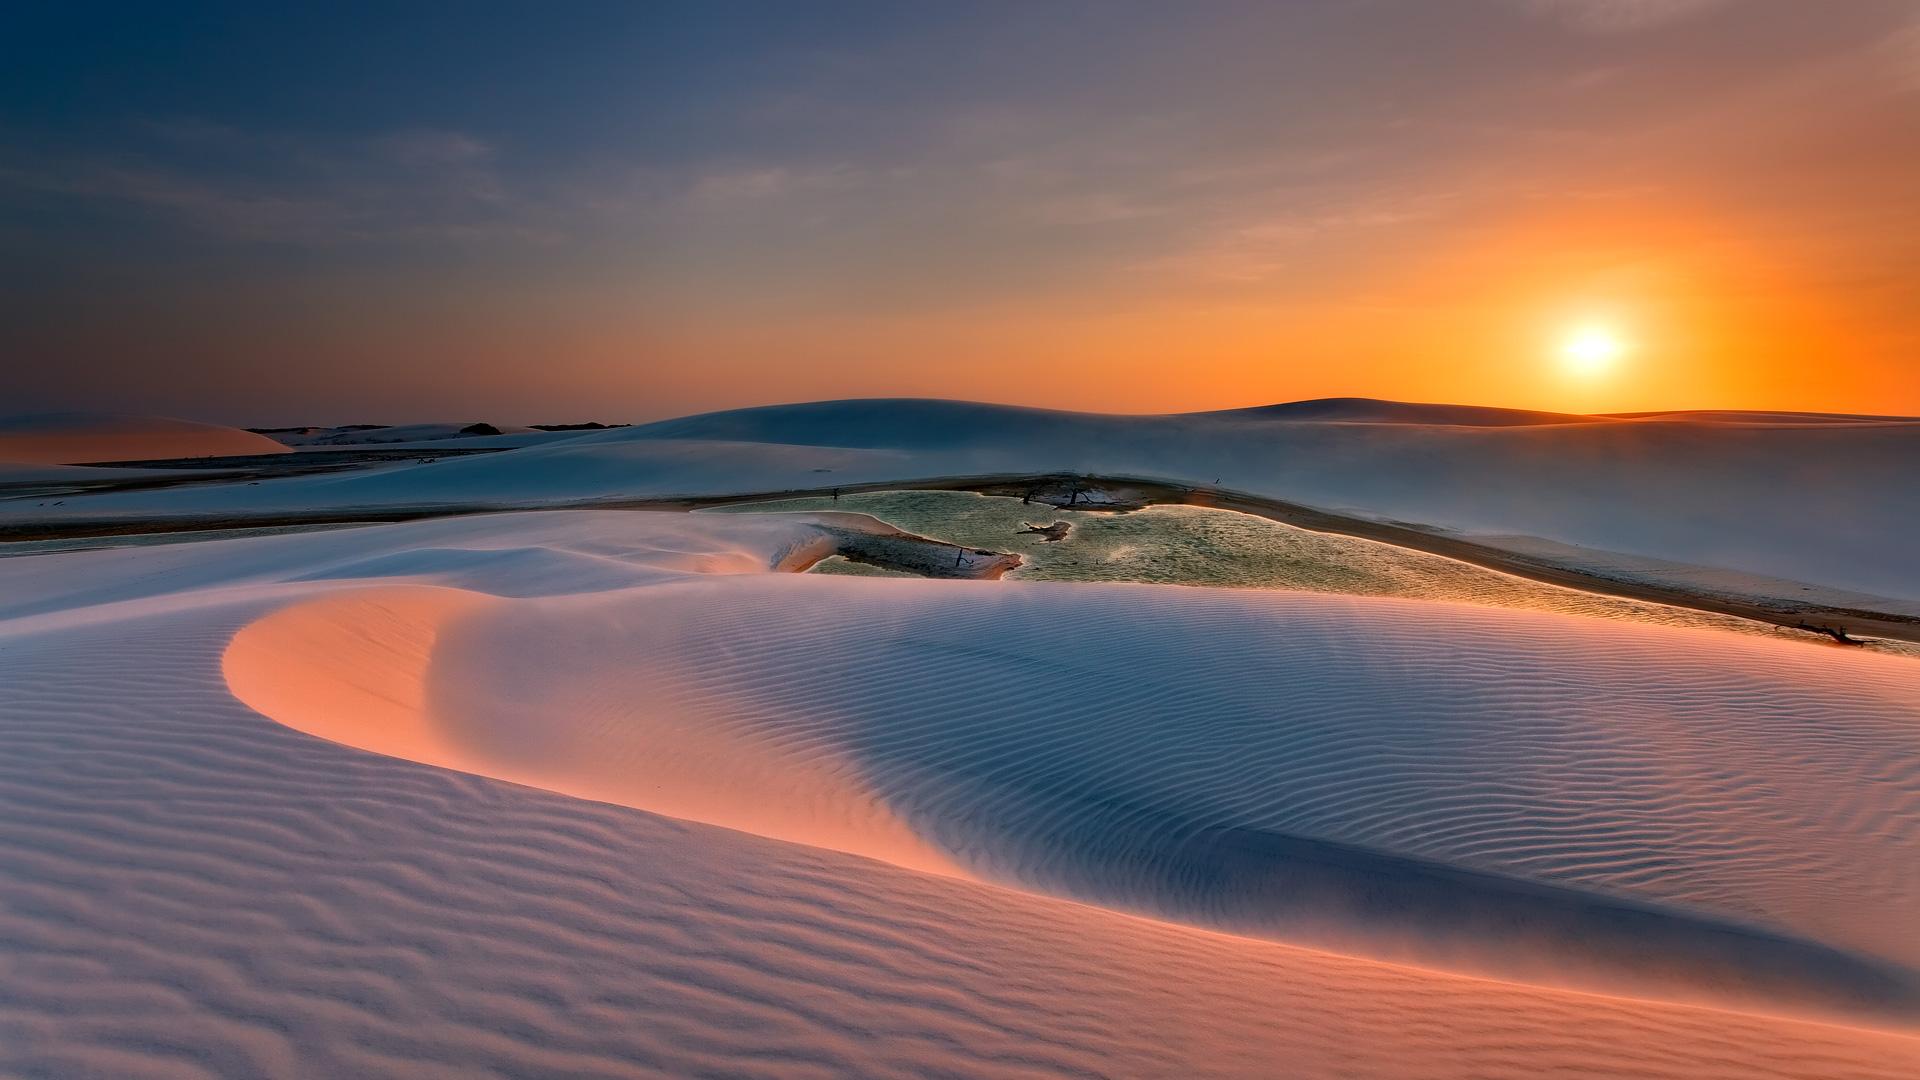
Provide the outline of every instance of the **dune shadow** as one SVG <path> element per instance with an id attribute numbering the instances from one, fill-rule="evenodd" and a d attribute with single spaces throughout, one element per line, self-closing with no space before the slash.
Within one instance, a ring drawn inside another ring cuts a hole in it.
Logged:
<path id="1" fill-rule="evenodd" d="M 907 763 L 916 746 L 884 740 L 869 745 L 875 775 L 913 776 L 912 790 L 944 789 L 939 809 L 916 813 L 904 788 L 900 810 L 918 830 L 987 879 L 1169 921 L 1473 974 L 1592 989 L 1731 1003 L 1764 1003 L 1909 1019 L 1920 1014 L 1920 976 L 1906 968 L 1806 939 L 1683 909 L 1315 838 L 1231 825 L 1089 785 L 1021 789 L 1001 775 L 947 776 L 929 785 L 928 771 L 942 768 L 930 757 Z"/>

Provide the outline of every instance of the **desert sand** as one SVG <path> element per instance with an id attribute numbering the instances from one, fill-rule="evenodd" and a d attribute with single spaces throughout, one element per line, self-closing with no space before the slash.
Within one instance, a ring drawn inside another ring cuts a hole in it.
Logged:
<path id="1" fill-rule="evenodd" d="M 165 417 L 67 413 L 0 419 L 0 463 L 60 465 L 284 453 L 288 448 L 270 438 L 240 429 Z"/>
<path id="2" fill-rule="evenodd" d="M 910 483 L 931 478 L 1067 473 L 1139 478 L 1243 493 L 1385 522 L 1410 522 L 1482 544 L 1605 566 L 1610 574 L 1753 596 L 1801 599 L 1828 592 L 1835 605 L 1920 612 L 1920 581 L 1913 572 L 1909 538 L 1920 533 L 1920 487 L 1912 484 L 1911 463 L 1920 458 L 1920 421 L 1758 417 L 1729 425 L 1721 414 L 1628 419 L 1342 399 L 1240 411 L 1166 416 L 1108 416 L 945 401 L 842 401 L 741 410 L 584 434 L 508 452 L 260 485 L 235 484 L 109 494 L 61 507 L 60 520 L 243 517 L 310 512 L 314 507 L 496 509 Z M 44 508 L 0 503 L 0 524 L 47 518 Z"/>
<path id="3" fill-rule="evenodd" d="M 856 515 L 543 509 L 290 534 L 0 559 L 0 1066 L 9 1075 L 1447 1076 L 1905 1077 L 1920 1065 L 1920 661 L 1829 644 L 1439 599 L 1143 584 L 832 576 L 798 572 L 886 528 Z M 1677 557 L 1718 528 L 1719 573 L 1795 572 L 1820 587 L 1920 596 L 1894 537 L 1851 533 L 1865 570 L 1799 551 L 1788 504 L 1827 505 L 1910 446 L 1912 423 L 1739 424 L 1327 405 L 1270 416 L 1103 418 L 970 406 L 828 404 L 669 422 L 466 459 L 314 477 L 73 497 L 56 507 L 0 503 L 17 519 L 309 504 L 335 508 L 821 487 L 820 476 L 954 475 L 1089 453 L 1117 472 L 1157 454 L 1195 484 L 1201 462 L 1290 495 L 1346 482 L 1334 502 L 1385 516 L 1468 482 L 1511 493 L 1578 464 L 1594 498 L 1648 526 L 1633 550 Z M 1575 495 L 1542 487 L 1535 505 L 1489 497 L 1451 518 L 1596 544 L 1606 537 Z M 1730 478 L 1718 517 L 1625 498 L 1625 476 L 1665 499 L 1677 474 Z M 1844 455 L 1858 467 L 1838 494 L 1764 476 L 1786 452 Z M 1860 513 L 1883 524 L 1913 515 L 1912 495 L 1894 489 Z M 1426 471 L 1362 482 L 1368 471 L 1418 459 Z"/>

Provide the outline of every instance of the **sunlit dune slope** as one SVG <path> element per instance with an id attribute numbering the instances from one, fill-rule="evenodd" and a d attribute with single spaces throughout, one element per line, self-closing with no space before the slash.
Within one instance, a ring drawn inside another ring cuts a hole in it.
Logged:
<path id="1" fill-rule="evenodd" d="M 163 417 L 69 413 L 0 419 L 0 461 L 36 464 L 64 464 L 286 453 L 289 448 L 275 440 L 241 429 Z"/>
<path id="2" fill-rule="evenodd" d="M 401 586 L 327 596 L 263 619 L 239 632 L 222 661 L 233 694 L 259 711 L 306 732 L 378 752 L 803 843 L 863 854 L 913 869 L 958 874 L 953 862 L 919 837 L 860 779 L 858 758 L 828 743 L 787 747 L 753 729 L 735 730 L 704 713 L 644 706 L 622 716 L 574 714 L 572 705 L 545 700 L 552 689 L 535 681 L 512 695 L 525 711 L 521 719 L 487 724 L 463 706 L 439 704 L 447 685 L 468 677 L 432 662 L 442 639 L 494 614 L 518 621 L 525 612 L 501 610 L 501 602 L 466 590 Z M 655 695 L 643 680 L 618 687 L 580 687 L 589 696 Z M 641 620 L 669 635 L 685 630 L 678 616 L 657 612 Z M 588 652 L 572 659 L 591 665 L 624 661 Z"/>

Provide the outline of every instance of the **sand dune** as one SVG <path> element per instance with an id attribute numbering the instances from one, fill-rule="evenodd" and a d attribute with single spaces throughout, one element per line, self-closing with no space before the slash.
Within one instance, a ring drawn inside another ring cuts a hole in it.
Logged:
<path id="1" fill-rule="evenodd" d="M 1189 505 L 1157 505 L 1125 513 L 1051 508 L 1046 513 L 1068 529 L 1059 541 L 1031 531 L 1033 507 L 1014 497 L 948 490 L 892 490 L 733 503 L 697 513 L 819 512 L 835 509 L 869 515 L 911 533 L 939 537 L 957 544 L 1008 549 L 1024 561 L 1008 575 L 1017 580 L 1122 581 L 1207 587 L 1268 588 L 1443 600 L 1753 634 L 1804 641 L 1813 640 L 1804 630 L 1724 614 L 1608 595 L 1527 579 L 1436 554 L 1364 538 L 1314 531 L 1246 513 Z M 1859 648 L 1920 657 L 1920 644 L 1883 638 L 1863 640 Z M 1606 568 L 1600 553 L 1580 550 L 1565 561 Z M 828 559 L 822 572 L 870 572 Z M 1856 602 L 1870 606 L 1873 598 L 1860 596 Z"/>
<path id="2" fill-rule="evenodd" d="M 1298 401 L 1211 414 L 1216 416 L 1350 423 L 1389 423 L 1481 427 L 1494 427 L 1603 422 L 1609 418 L 1588 415 L 1492 407 L 1402 402 L 1380 399 L 1348 397 Z"/>
<path id="3" fill-rule="evenodd" d="M 216 456 L 286 453 L 287 447 L 271 439 L 241 429 L 162 417 L 70 413 L 0 419 L 0 461 L 33 464 L 77 464 Z"/>
<path id="4" fill-rule="evenodd" d="M 242 702 L 294 728 L 350 746 L 796 842 L 862 854 L 917 870 L 956 874 L 954 863 L 918 836 L 857 780 L 859 761 L 831 746 L 783 747 L 751 730 L 735 732 L 704 713 L 645 707 L 612 723 L 575 714 L 573 706 L 545 700 L 548 687 L 513 696 L 523 711 L 506 723 L 489 724 L 463 707 L 441 705 L 446 685 L 465 677 L 432 663 L 438 643 L 499 607 L 480 594 L 454 588 L 391 587 L 312 600 L 250 625 L 238 634 L 222 659 L 228 685 Z M 619 688 L 585 687 L 588 695 L 636 693 L 650 699 L 654 689 L 635 682 Z M 677 620 L 649 621 L 671 633 L 681 628 Z M 589 654 L 571 658 L 595 666 L 606 658 Z"/>
<path id="5" fill-rule="evenodd" d="M 1713 410 L 1683 410 L 1679 411 L 1609 414 L 1610 418 L 1630 420 L 1675 420 L 1692 422 L 1761 425 L 1826 424 L 1908 424 L 1916 422 L 1920 418 L 1869 414 L 1845 414 L 1785 411 Z"/>
<path id="6" fill-rule="evenodd" d="M 599 432 L 503 453 L 420 466 L 276 481 L 90 496 L 58 509 L 0 507 L 0 520 L 290 513 L 326 508 L 449 506 L 505 508 L 626 499 L 814 489 L 935 477 L 1066 472 L 1142 477 L 1220 487 L 1366 517 L 1418 523 L 1522 548 L 1592 553 L 1615 573 L 1712 589 L 1741 589 L 1761 598 L 1818 601 L 1819 588 L 1877 598 L 1882 611 L 1920 603 L 1920 584 L 1908 539 L 1920 532 L 1920 488 L 1911 483 L 1911 463 L 1920 458 L 1920 423 L 1717 422 L 1712 420 L 1580 418 L 1393 403 L 1321 403 L 1189 416 L 1104 416 L 944 401 L 851 401 L 748 409 Z"/>
<path id="7" fill-rule="evenodd" d="M 371 427 L 356 425 L 330 428 L 314 427 L 267 431 L 271 438 L 301 451 L 312 452 L 332 449 L 363 450 L 368 448 L 407 449 L 416 446 L 425 454 L 435 450 L 509 449 L 533 446 L 562 441 L 581 435 L 587 429 L 545 430 L 519 425 L 477 424 L 470 422 L 430 422 Z M 493 434 L 468 432 L 476 426 L 493 429 Z"/>
<path id="8" fill-rule="evenodd" d="M 229 684 L 254 708 L 317 735 L 403 757 L 420 729 L 444 740 L 433 763 L 911 866 L 985 878 L 1201 925 L 1497 974 L 1612 988 L 1763 996 L 1910 1012 L 1920 1008 L 1909 927 L 1920 902 L 1911 837 L 1920 784 L 1869 797 L 1876 775 L 1920 773 L 1914 666 L 1699 632 L 1623 629 L 1578 620 L 1417 603 L 1105 586 L 942 587 L 939 583 L 753 577 L 491 606 L 446 590 L 352 594 L 302 604 L 244 630 L 226 656 Z M 419 703 L 408 721 L 350 704 L 376 664 L 373 649 L 410 689 L 378 697 Z M 391 650 L 371 627 L 394 623 Z"/>
<path id="9" fill-rule="evenodd" d="M 299 447 L 379 444 L 432 441 L 470 436 L 525 435 L 537 430 L 529 427 L 509 425 L 485 425 L 472 422 L 435 422 L 373 427 L 323 428 L 280 436 L 280 441 Z M 474 427 L 493 427 L 493 431 L 468 431 Z"/>
<path id="10" fill-rule="evenodd" d="M 804 518 L 601 513 L 492 516 L 193 545 L 0 560 L 0 1072 L 25 1075 L 961 1075 L 1902 1077 L 1920 1066 L 1897 986 L 1913 963 L 1916 764 L 1912 662 L 1705 633 L 1396 601 L 1167 588 L 829 578 L 769 573 L 815 534 Z M 1611 970 L 1574 947 L 1626 917 Z M 1505 982 L 1469 974 L 1506 954 Z M 1544 983 L 1607 984 L 1604 997 Z"/>

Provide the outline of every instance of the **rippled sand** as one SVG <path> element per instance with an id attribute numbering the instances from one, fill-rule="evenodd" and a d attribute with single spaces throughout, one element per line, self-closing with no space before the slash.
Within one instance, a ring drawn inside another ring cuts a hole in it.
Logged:
<path id="1" fill-rule="evenodd" d="M 1813 1080 L 1917 1075 L 1920 717 L 1908 660 L 1713 633 L 1406 599 L 1106 583 L 863 579 L 787 572 L 831 524 L 795 515 L 721 516 L 604 511 L 495 515 L 0 562 L 0 1076 L 1053 1076 L 1640 1077 Z"/>

